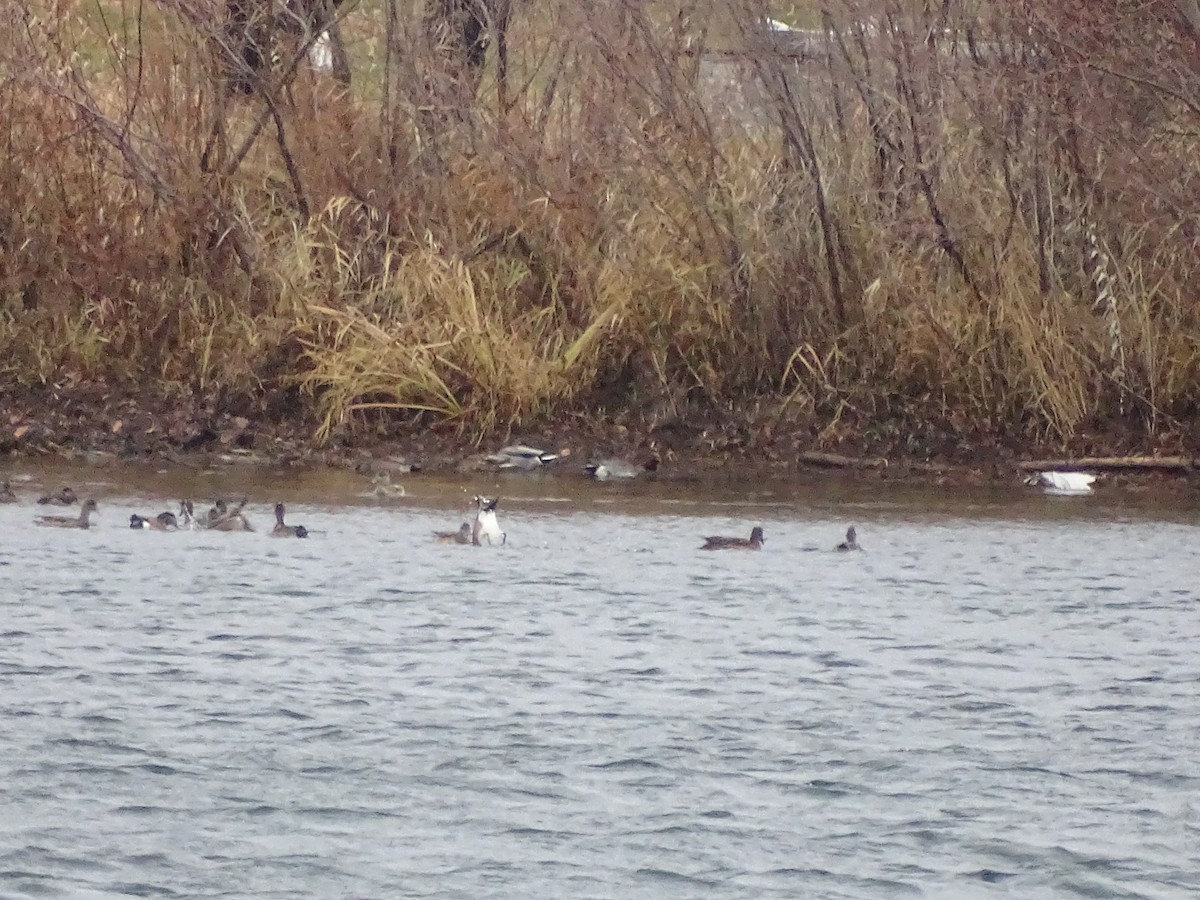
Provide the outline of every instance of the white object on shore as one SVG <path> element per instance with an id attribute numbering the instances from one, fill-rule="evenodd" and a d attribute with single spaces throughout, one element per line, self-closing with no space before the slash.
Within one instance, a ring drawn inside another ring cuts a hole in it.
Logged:
<path id="1" fill-rule="evenodd" d="M 1062 495 L 1084 495 L 1092 492 L 1092 483 L 1096 480 L 1096 476 L 1088 473 L 1078 472 L 1047 471 L 1037 473 L 1031 476 L 1026 480 L 1027 484 L 1042 486 L 1047 494 Z"/>

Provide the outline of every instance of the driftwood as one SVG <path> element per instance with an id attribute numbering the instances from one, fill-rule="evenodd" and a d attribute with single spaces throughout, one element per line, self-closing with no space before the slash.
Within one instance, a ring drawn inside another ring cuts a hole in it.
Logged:
<path id="1" fill-rule="evenodd" d="M 1165 471 L 1188 472 L 1196 469 L 1200 462 L 1193 458 L 1183 457 L 1124 456 L 1120 457 L 1085 457 L 1073 459 L 1050 459 L 1021 462 L 1016 465 L 1020 471 L 1071 471 L 1090 470 L 1113 471 Z"/>
<path id="2" fill-rule="evenodd" d="M 1200 458 L 1178 456 L 1166 457 L 1144 456 L 1119 456 L 1115 457 L 1082 457 L 1070 459 L 1046 459 L 1025 461 L 1016 463 L 1017 469 L 1023 472 L 1053 471 L 1164 472 L 1188 473 L 1195 471 L 1200 472 Z M 799 461 L 808 465 L 825 468 L 848 469 L 886 469 L 889 465 L 888 459 L 879 457 L 857 457 L 821 451 L 804 451 L 799 456 Z M 913 471 L 937 472 L 957 468 L 951 464 L 923 463 L 909 463 L 908 468 Z"/>
<path id="3" fill-rule="evenodd" d="M 802 463 L 827 468 L 878 469 L 886 468 L 888 464 L 887 460 L 883 458 L 851 457 L 838 454 L 815 451 L 807 451 L 800 454 L 799 459 Z"/>

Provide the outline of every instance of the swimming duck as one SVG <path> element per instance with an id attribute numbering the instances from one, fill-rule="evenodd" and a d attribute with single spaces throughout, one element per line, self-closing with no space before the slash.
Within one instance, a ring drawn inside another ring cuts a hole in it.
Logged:
<path id="1" fill-rule="evenodd" d="M 9 480 L 5 480 L 0 487 L 0 503 L 12 503 L 17 502 L 16 494 L 12 491 Z"/>
<path id="2" fill-rule="evenodd" d="M 495 510 L 500 498 L 492 499 L 476 495 L 473 500 L 478 507 L 471 534 L 471 542 L 475 545 L 482 545 L 485 541 L 490 546 L 498 543 L 502 545 L 506 542 L 506 533 L 500 530 Z"/>
<path id="3" fill-rule="evenodd" d="M 525 445 L 511 445 L 485 457 L 485 461 L 495 466 L 501 470 L 512 470 L 527 471 L 536 470 L 558 459 L 561 454 L 550 453 L 543 450 Z"/>
<path id="4" fill-rule="evenodd" d="M 98 509 L 96 502 L 93 498 L 89 498 L 83 503 L 80 515 L 76 518 L 64 516 L 57 516 L 45 515 L 38 518 L 36 524 L 45 527 L 80 528 L 85 529 L 90 527 L 89 515 Z"/>
<path id="5" fill-rule="evenodd" d="M 393 456 L 379 462 L 369 457 L 360 460 L 354 467 L 356 472 L 362 475 L 372 475 L 377 472 L 383 472 L 400 475 L 406 475 L 421 472 L 423 467 L 420 463 L 411 463 L 402 458 Z"/>
<path id="6" fill-rule="evenodd" d="M 760 550 L 765 540 L 763 528 L 756 525 L 752 530 L 750 538 L 740 538 L 720 536 L 710 536 L 705 538 L 705 543 L 700 549 L 706 550 L 733 549 Z"/>
<path id="7" fill-rule="evenodd" d="M 38 499 L 37 503 L 43 505 L 58 505 L 65 506 L 72 505 L 78 502 L 78 498 L 74 491 L 69 487 L 63 487 L 58 493 L 43 496 Z"/>
<path id="8" fill-rule="evenodd" d="M 631 479 L 645 473 L 652 473 L 657 471 L 660 461 L 655 455 L 640 465 L 634 465 L 624 460 L 617 458 L 611 458 L 590 462 L 583 467 L 586 472 L 598 481 L 604 481 L 612 479 Z"/>
<path id="9" fill-rule="evenodd" d="M 207 527 L 211 530 L 231 532 L 238 531 L 254 531 L 242 511 L 247 501 L 245 497 L 234 509 L 227 509 L 226 504 L 219 499 L 213 509 L 209 511 Z"/>
<path id="10" fill-rule="evenodd" d="M 846 532 L 845 540 L 836 546 L 835 550 L 839 552 L 860 551 L 863 549 L 857 542 L 855 528 L 851 525 Z"/>
<path id="11" fill-rule="evenodd" d="M 285 507 L 283 503 L 277 503 L 275 509 L 276 523 L 271 533 L 273 537 L 285 537 L 308 538 L 308 529 L 303 525 L 288 526 L 284 523 Z"/>
<path id="12" fill-rule="evenodd" d="M 392 499 L 406 496 L 406 489 L 401 485 L 394 485 L 391 481 L 391 476 L 389 472 L 380 472 L 373 476 L 372 481 L 374 495 L 380 499 Z"/>
<path id="13" fill-rule="evenodd" d="M 468 544 L 472 543 L 472 528 L 469 523 L 465 522 L 461 524 L 459 530 L 451 532 L 443 531 L 434 531 L 435 540 L 442 543 Z"/>
<path id="14" fill-rule="evenodd" d="M 224 499 L 218 499 L 208 512 L 204 523 L 206 527 L 210 527 L 216 522 L 228 515 L 228 509 Z"/>
<path id="15" fill-rule="evenodd" d="M 1026 478 L 1025 483 L 1032 486 L 1042 486 L 1047 494 L 1062 495 L 1081 495 L 1091 493 L 1092 489 L 1091 485 L 1096 480 L 1096 476 L 1081 472 L 1046 471 L 1033 474 Z"/>
<path id="16" fill-rule="evenodd" d="M 180 509 L 177 520 L 184 529 L 191 530 L 196 530 L 204 526 L 194 517 L 194 506 L 191 500 L 185 499 L 180 501 Z"/>
<path id="17" fill-rule="evenodd" d="M 130 529 L 145 529 L 165 531 L 173 531 L 178 529 L 178 522 L 174 514 L 170 512 L 163 512 L 152 518 L 147 518 L 137 514 L 130 515 Z"/>

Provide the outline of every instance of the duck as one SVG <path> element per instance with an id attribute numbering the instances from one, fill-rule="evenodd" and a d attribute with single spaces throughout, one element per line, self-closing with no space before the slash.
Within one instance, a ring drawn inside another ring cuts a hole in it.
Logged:
<path id="1" fill-rule="evenodd" d="M 378 462 L 369 457 L 360 460 L 354 467 L 355 471 L 362 475 L 372 475 L 376 473 L 384 473 L 402 475 L 418 473 L 424 469 L 420 463 L 412 463 L 402 458 L 393 456 Z"/>
<path id="2" fill-rule="evenodd" d="M 391 483 L 391 476 L 389 472 L 380 472 L 373 476 L 372 481 L 374 495 L 380 499 L 390 499 L 404 497 L 406 496 L 406 489 L 401 485 L 396 485 Z"/>
<path id="3" fill-rule="evenodd" d="M 1060 495 L 1084 495 L 1092 492 L 1092 483 L 1096 481 L 1096 476 L 1088 473 L 1080 472 L 1052 471 L 1042 471 L 1034 474 L 1025 479 L 1025 483 L 1032 486 L 1042 486 L 1047 494 Z"/>
<path id="4" fill-rule="evenodd" d="M 194 516 L 194 506 L 192 501 L 188 499 L 180 500 L 180 510 L 177 519 L 181 524 L 182 527 L 188 530 L 197 530 L 203 526 Z"/>
<path id="5" fill-rule="evenodd" d="M 850 526 L 847 530 L 844 541 L 838 544 L 834 549 L 839 552 L 860 551 L 863 549 L 858 543 L 856 537 L 856 530 L 854 526 Z"/>
<path id="6" fill-rule="evenodd" d="M 477 511 L 471 533 L 471 544 L 478 546 L 483 545 L 485 541 L 490 546 L 497 544 L 503 545 L 506 541 L 506 533 L 501 531 L 495 511 L 500 499 L 477 496 L 472 499 L 477 505 Z"/>
<path id="7" fill-rule="evenodd" d="M 537 470 L 559 458 L 563 454 L 551 453 L 526 445 L 509 445 L 496 452 L 485 457 L 485 462 L 489 463 L 501 470 L 509 470 L 530 471 Z"/>
<path id="8" fill-rule="evenodd" d="M 152 518 L 148 518 L 137 514 L 130 515 L 130 529 L 144 529 L 166 531 L 173 531 L 178 529 L 178 522 L 176 516 L 170 512 L 163 512 Z"/>
<path id="9" fill-rule="evenodd" d="M 700 549 L 707 550 L 732 549 L 760 550 L 765 542 L 764 532 L 762 526 L 755 526 L 752 530 L 749 538 L 741 538 L 721 536 L 711 536 L 704 538 L 705 542 Z"/>
<path id="10" fill-rule="evenodd" d="M 223 500 L 218 500 L 213 509 L 209 511 L 207 527 L 211 530 L 231 532 L 240 531 L 254 531 L 242 511 L 247 501 L 244 497 L 241 502 L 233 509 L 228 509 Z"/>
<path id="11" fill-rule="evenodd" d="M 60 491 L 54 494 L 45 495 L 36 500 L 39 505 L 56 505 L 65 506 L 72 505 L 78 502 L 78 498 L 74 491 L 69 487 L 63 487 Z"/>
<path id="12" fill-rule="evenodd" d="M 276 504 L 275 509 L 276 523 L 271 533 L 272 537 L 286 537 L 307 538 L 309 533 L 306 527 L 302 525 L 289 526 L 284 523 L 285 505 L 281 502 Z"/>
<path id="13" fill-rule="evenodd" d="M 472 543 L 472 527 L 470 523 L 463 522 L 457 531 L 434 531 L 435 540 L 441 543 L 468 544 Z"/>
<path id="14" fill-rule="evenodd" d="M 99 511 L 95 499 L 89 498 L 83 502 L 80 515 L 76 518 L 65 516 L 42 515 L 36 521 L 37 526 L 48 527 L 75 528 L 86 529 L 90 527 L 89 515 L 93 512 Z"/>
<path id="15" fill-rule="evenodd" d="M 645 473 L 653 473 L 657 471 L 660 461 L 656 455 L 641 464 L 635 465 L 619 458 L 608 458 L 590 462 L 584 466 L 585 472 L 599 482 L 614 479 L 633 479 Z"/>
<path id="16" fill-rule="evenodd" d="M 9 480 L 4 480 L 0 488 L 0 503 L 13 503 L 17 502 L 16 494 L 12 491 Z"/>

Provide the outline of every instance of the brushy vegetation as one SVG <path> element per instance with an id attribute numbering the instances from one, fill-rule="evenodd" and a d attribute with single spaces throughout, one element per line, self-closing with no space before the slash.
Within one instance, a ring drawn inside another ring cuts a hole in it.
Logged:
<path id="1" fill-rule="evenodd" d="M 304 64 L 305 37 L 280 42 L 279 59 L 250 96 L 227 91 L 229 45 L 217 7 L 27 1 L 8 6 L 13 35 L 0 56 L 0 377 L 26 386 L 96 380 L 158 392 L 256 399 L 288 392 L 322 437 L 367 422 L 448 419 L 472 435 L 533 425 L 565 414 L 634 409 L 650 420 L 751 405 L 831 430 L 844 420 L 883 436 L 933 420 L 960 431 L 1068 443 L 1083 430 L 1117 424 L 1153 440 L 1195 419 L 1200 398 L 1197 209 L 1200 89 L 1188 62 L 1197 37 L 1171 6 L 1121 6 L 1077 22 L 1053 0 L 993 4 L 842 0 L 784 10 L 747 0 L 602 1 L 526 0 L 514 8 L 507 101 L 501 109 L 493 76 L 469 88 L 428 47 L 420 10 L 397 0 L 342 9 L 355 81 L 349 91 Z M 805 36 L 774 33 L 758 24 L 767 16 L 819 30 Z"/>

